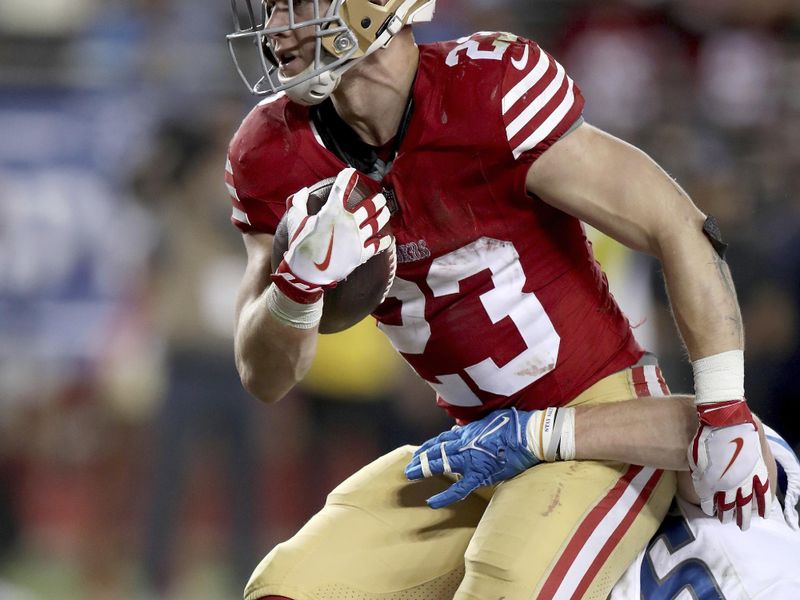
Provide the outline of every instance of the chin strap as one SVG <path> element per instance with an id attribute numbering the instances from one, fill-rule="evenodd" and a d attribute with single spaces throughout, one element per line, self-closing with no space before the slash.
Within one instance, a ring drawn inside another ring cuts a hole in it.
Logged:
<path id="1" fill-rule="evenodd" d="M 321 103 L 333 93 L 338 86 L 342 75 L 369 56 L 375 51 L 381 48 L 387 47 L 403 27 L 402 21 L 398 21 L 396 16 L 392 21 L 398 23 L 396 28 L 388 27 L 362 56 L 350 59 L 338 66 L 325 71 L 307 80 L 286 88 L 285 93 L 293 101 L 302 105 L 311 106 Z M 294 78 L 301 78 L 305 73 L 320 67 L 313 64 L 307 67 L 303 72 L 291 78 L 283 78 L 278 72 L 278 80 L 282 85 L 288 83 Z M 330 55 L 323 57 L 322 62 L 328 64 L 339 60 Z"/>
<path id="2" fill-rule="evenodd" d="M 328 98 L 338 86 L 342 75 L 365 58 L 366 56 L 352 59 L 332 69 L 323 72 L 307 80 L 287 88 L 285 92 L 289 99 L 299 104 L 310 106 L 319 104 Z M 314 69 L 314 64 L 307 67 L 303 72 L 291 78 L 284 78 L 278 75 L 280 83 L 285 84 L 295 77 L 299 78 L 305 73 Z M 337 60 L 330 56 L 330 62 Z"/>
<path id="3" fill-rule="evenodd" d="M 287 88 L 285 92 L 289 99 L 299 104 L 310 106 L 316 105 L 322 102 L 330 96 L 336 88 L 340 80 L 339 74 L 330 71 L 326 71 L 303 82 Z M 279 77 L 282 83 L 284 78 Z"/>

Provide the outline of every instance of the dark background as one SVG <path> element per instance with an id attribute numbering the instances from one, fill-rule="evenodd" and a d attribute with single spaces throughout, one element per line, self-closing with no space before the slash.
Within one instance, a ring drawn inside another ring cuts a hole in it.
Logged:
<path id="1" fill-rule="evenodd" d="M 0 598 L 236 598 L 259 559 L 317 509 L 333 484 L 379 453 L 403 442 L 418 442 L 447 426 L 428 389 L 414 380 L 367 323 L 342 338 L 327 339 L 307 385 L 275 407 L 263 407 L 242 392 L 232 365 L 232 301 L 244 263 L 244 248 L 229 222 L 230 208 L 222 178 L 227 141 L 255 99 L 247 96 L 231 65 L 224 39 L 231 20 L 223 0 L 4 0 L 0 5 Z M 509 30 L 537 40 L 566 66 L 587 97 L 587 120 L 643 148 L 683 185 L 702 209 L 716 215 L 731 246 L 729 257 L 747 327 L 746 388 L 751 406 L 796 445 L 800 440 L 796 406 L 800 368 L 800 8 L 790 0 L 606 0 L 440 0 L 436 23 L 418 29 L 419 40 L 443 39 L 481 30 Z M 593 234 L 597 252 L 642 342 L 657 352 L 674 391 L 691 391 L 691 376 L 668 312 L 658 265 Z"/>

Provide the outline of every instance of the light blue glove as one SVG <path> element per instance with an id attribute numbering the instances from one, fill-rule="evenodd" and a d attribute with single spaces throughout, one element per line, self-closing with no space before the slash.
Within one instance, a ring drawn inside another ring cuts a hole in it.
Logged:
<path id="1" fill-rule="evenodd" d="M 429 498 L 426 503 L 432 508 L 440 508 L 464 499 L 478 487 L 492 485 L 511 478 L 540 462 L 531 449 L 526 436 L 526 427 L 531 417 L 536 411 L 521 411 L 511 408 L 494 411 L 483 418 L 463 426 L 457 426 L 425 442 L 417 449 L 405 470 L 408 480 L 415 480 L 448 473 L 458 473 L 463 477 L 443 492 Z"/>

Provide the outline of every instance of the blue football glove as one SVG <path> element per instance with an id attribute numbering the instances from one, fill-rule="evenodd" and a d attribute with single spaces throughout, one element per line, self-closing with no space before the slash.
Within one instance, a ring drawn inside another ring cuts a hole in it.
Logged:
<path id="1" fill-rule="evenodd" d="M 405 470 L 408 480 L 416 480 L 442 474 L 455 473 L 463 476 L 445 491 L 429 498 L 426 503 L 432 508 L 440 508 L 464 499 L 478 487 L 492 485 L 511 478 L 540 462 L 533 452 L 527 438 L 526 429 L 528 422 L 536 411 L 521 411 L 511 408 L 494 411 L 483 418 L 463 426 L 457 426 L 425 442 L 417 449 Z"/>

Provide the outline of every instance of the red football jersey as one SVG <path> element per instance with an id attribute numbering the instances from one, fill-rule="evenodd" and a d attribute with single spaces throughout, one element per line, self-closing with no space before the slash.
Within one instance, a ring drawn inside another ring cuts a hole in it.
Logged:
<path id="1" fill-rule="evenodd" d="M 413 89 L 415 109 L 392 166 L 379 185 L 392 192 L 398 207 L 390 222 L 398 248 L 397 277 L 387 300 L 374 312 L 379 326 L 414 369 L 437 390 L 439 405 L 460 422 L 474 420 L 492 410 L 513 405 L 527 410 L 565 404 L 602 377 L 636 363 L 644 352 L 633 337 L 630 325 L 611 295 L 579 221 L 527 193 L 525 181 L 530 164 L 582 119 L 583 97 L 560 65 L 533 42 L 509 34 L 481 33 L 461 40 L 420 46 L 420 65 Z M 324 147 L 310 120 L 309 109 L 279 96 L 261 102 L 246 118 L 231 143 L 226 178 L 233 200 L 233 223 L 243 231 L 273 232 L 285 209 L 285 199 L 300 188 L 335 175 L 347 165 Z"/>

